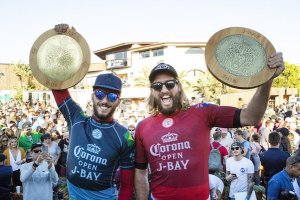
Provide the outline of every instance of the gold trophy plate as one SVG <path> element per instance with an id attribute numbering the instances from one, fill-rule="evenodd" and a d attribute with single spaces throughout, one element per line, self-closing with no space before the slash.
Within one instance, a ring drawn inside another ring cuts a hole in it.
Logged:
<path id="1" fill-rule="evenodd" d="M 90 50 L 88 45 L 85 39 L 77 32 L 73 29 L 68 29 L 64 34 L 58 34 L 54 29 L 50 29 L 42 34 L 38 38 L 34 43 L 31 49 L 30 54 L 29 61 L 30 65 L 33 75 L 37 80 L 39 82 L 46 87 L 53 89 L 64 89 L 69 88 L 75 85 L 83 79 L 85 75 L 88 71 L 90 64 Z"/>
<path id="2" fill-rule="evenodd" d="M 268 81 L 275 73 L 276 69 L 271 69 L 267 66 L 268 58 L 276 52 L 275 49 L 269 40 L 261 34 L 248 28 L 238 27 L 231 27 L 219 31 L 210 38 L 206 46 L 205 53 L 205 58 L 208 69 L 214 77 L 223 83 L 234 88 L 247 89 L 258 87 Z"/>

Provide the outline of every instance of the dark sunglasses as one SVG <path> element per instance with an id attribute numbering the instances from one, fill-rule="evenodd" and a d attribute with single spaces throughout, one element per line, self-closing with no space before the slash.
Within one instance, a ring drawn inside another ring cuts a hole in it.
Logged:
<path id="1" fill-rule="evenodd" d="M 135 129 L 128 129 L 128 131 L 135 131 Z"/>
<path id="2" fill-rule="evenodd" d="M 33 150 L 34 153 L 39 153 L 43 151 L 40 149 L 36 150 Z"/>
<path id="3" fill-rule="evenodd" d="M 231 149 L 232 151 L 237 150 L 241 149 L 239 148 L 241 147 L 231 147 Z"/>
<path id="4" fill-rule="evenodd" d="M 48 137 L 46 138 L 45 139 L 45 140 L 50 139 L 52 138 Z"/>
<path id="5" fill-rule="evenodd" d="M 161 91 L 163 87 L 164 84 L 168 90 L 170 90 L 174 88 L 177 83 L 178 85 L 178 80 L 168 80 L 163 83 L 161 82 L 155 82 L 151 84 L 151 88 L 152 88 L 157 91 Z"/>
<path id="6" fill-rule="evenodd" d="M 102 100 L 106 97 L 104 96 L 107 96 L 107 99 L 111 102 L 115 102 L 119 97 L 119 95 L 115 93 L 109 92 L 111 93 L 104 93 L 104 92 L 100 90 L 96 90 L 95 92 L 94 90 L 94 93 L 97 99 Z"/>
<path id="7" fill-rule="evenodd" d="M 9 140 L 2 140 L 2 142 L 7 142 Z"/>

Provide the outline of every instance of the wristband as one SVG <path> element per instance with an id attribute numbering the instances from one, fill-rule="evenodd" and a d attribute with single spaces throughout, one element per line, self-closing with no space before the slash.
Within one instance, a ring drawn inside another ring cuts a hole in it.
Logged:
<path id="1" fill-rule="evenodd" d="M 34 162 L 33 163 L 33 167 L 37 168 L 39 165 Z"/>

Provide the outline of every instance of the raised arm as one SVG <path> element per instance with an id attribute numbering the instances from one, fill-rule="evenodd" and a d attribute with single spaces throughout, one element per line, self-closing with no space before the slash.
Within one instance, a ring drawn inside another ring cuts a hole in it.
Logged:
<path id="1" fill-rule="evenodd" d="M 285 68 L 283 61 L 282 53 L 278 53 L 274 54 L 269 58 L 268 62 L 268 66 L 271 68 L 277 68 L 275 73 L 273 77 L 268 81 L 264 84 L 257 88 L 256 92 L 249 103 L 247 107 L 241 111 L 240 120 L 242 126 L 251 125 L 258 125 L 260 122 L 265 112 L 268 102 L 273 79 L 280 75 L 284 70 Z"/>
<path id="2" fill-rule="evenodd" d="M 136 199 L 139 200 L 148 200 L 149 188 L 148 176 L 147 169 L 135 169 L 135 174 L 134 181 L 135 189 Z"/>

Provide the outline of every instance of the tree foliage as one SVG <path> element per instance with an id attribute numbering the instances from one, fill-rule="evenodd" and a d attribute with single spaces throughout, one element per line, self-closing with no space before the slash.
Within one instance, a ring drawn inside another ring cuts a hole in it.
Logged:
<path id="1" fill-rule="evenodd" d="M 20 84 L 20 86 L 15 90 L 32 90 L 41 89 L 45 89 L 45 87 L 40 84 L 34 79 L 30 66 L 26 64 L 18 63 L 13 65 L 14 69 L 14 71 L 19 80 Z"/>
<path id="2" fill-rule="evenodd" d="M 283 73 L 275 79 L 272 86 L 275 87 L 293 88 L 297 88 L 299 93 L 300 87 L 300 67 L 296 65 L 285 62 L 285 69 Z"/>

